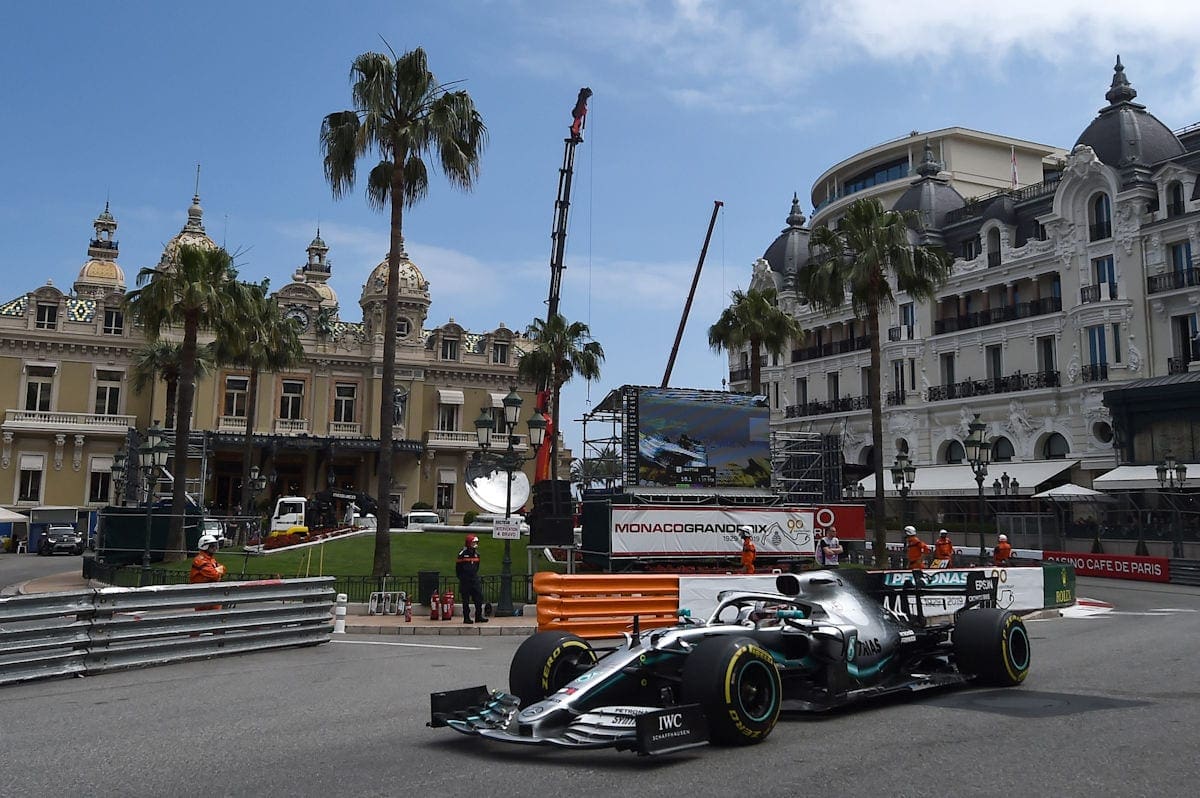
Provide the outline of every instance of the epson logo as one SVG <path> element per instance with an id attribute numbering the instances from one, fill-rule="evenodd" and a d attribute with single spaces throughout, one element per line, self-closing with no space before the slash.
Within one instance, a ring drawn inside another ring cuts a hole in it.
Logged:
<path id="1" fill-rule="evenodd" d="M 672 714 L 659 715 L 659 731 L 662 732 L 677 730 L 683 727 L 682 713 L 676 713 Z"/>
<path id="2" fill-rule="evenodd" d="M 977 591 L 990 591 L 992 587 L 991 581 L 986 579 L 981 580 L 975 580 L 975 585 L 974 589 Z"/>

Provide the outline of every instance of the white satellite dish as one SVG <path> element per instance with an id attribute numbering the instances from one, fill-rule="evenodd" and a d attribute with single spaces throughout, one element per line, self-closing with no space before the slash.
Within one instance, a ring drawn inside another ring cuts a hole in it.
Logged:
<path id="1" fill-rule="evenodd" d="M 512 473 L 511 494 L 507 495 L 509 489 L 507 472 L 496 468 L 493 464 L 472 462 L 467 467 L 465 477 L 465 487 L 470 498 L 484 511 L 496 514 L 505 513 L 507 500 L 509 509 L 515 512 L 527 503 L 531 494 L 530 482 L 526 474 L 517 470 Z"/>

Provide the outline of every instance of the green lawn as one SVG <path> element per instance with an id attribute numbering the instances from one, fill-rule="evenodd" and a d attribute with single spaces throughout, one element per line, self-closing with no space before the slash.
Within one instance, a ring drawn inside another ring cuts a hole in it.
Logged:
<path id="1" fill-rule="evenodd" d="M 332 540 L 324 544 L 297 550 L 246 556 L 239 550 L 225 549 L 218 556 L 231 577 L 246 572 L 257 575 L 277 574 L 285 578 L 326 575 L 345 576 L 367 576 L 371 574 L 374 550 L 374 534 L 365 534 L 344 540 Z M 457 533 L 405 533 L 391 533 L 391 558 L 393 576 L 409 576 L 423 570 L 439 571 L 443 576 L 454 574 L 455 559 L 464 542 L 464 535 Z M 490 529 L 480 528 L 481 575 L 497 575 L 501 572 L 504 542 L 492 539 Z M 527 569 L 525 539 L 512 542 L 512 573 L 525 574 Z M 560 570 L 540 556 L 535 562 L 536 570 Z M 190 568 L 190 560 L 163 567 Z"/>

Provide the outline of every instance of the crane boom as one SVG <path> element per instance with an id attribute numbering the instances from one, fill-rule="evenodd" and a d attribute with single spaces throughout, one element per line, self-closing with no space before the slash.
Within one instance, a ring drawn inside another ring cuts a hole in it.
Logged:
<path id="1" fill-rule="evenodd" d="M 714 206 L 702 248 L 694 274 L 690 289 L 686 300 L 681 319 L 671 351 L 662 382 L 660 388 L 667 388 L 669 383 L 696 289 L 719 210 L 724 204 L 720 201 L 714 201 Z"/>
<path id="2" fill-rule="evenodd" d="M 578 144 L 582 142 L 582 131 L 586 125 L 587 101 L 592 95 L 590 88 L 585 87 L 580 89 L 575 107 L 572 112 L 573 121 L 570 130 L 570 136 L 564 140 L 564 153 L 555 208 L 554 226 L 552 236 L 551 275 L 547 318 L 547 322 L 558 314 L 558 310 L 566 242 L 575 149 Z"/>

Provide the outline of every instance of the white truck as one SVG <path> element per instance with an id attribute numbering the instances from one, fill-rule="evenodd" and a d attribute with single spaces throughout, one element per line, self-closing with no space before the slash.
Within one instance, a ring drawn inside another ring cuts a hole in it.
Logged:
<path id="1" fill-rule="evenodd" d="M 293 496 L 278 497 L 270 523 L 269 536 L 281 535 L 295 533 L 307 533 L 306 516 L 307 501 L 305 497 Z"/>

